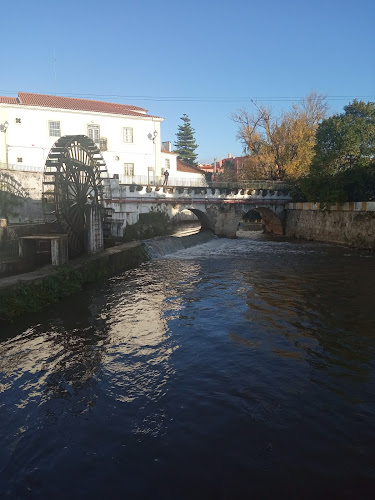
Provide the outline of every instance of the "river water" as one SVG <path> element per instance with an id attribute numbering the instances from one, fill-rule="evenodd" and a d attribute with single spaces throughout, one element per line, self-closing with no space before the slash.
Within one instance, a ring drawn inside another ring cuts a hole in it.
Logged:
<path id="1" fill-rule="evenodd" d="M 0 497 L 6 499 L 141 499 L 375 498 L 375 398 L 374 394 L 375 316 L 375 255 L 333 245 L 271 238 L 259 233 L 244 233 L 236 241 L 198 235 L 193 242 L 201 244 L 174 252 L 169 239 L 148 244 L 156 259 L 95 286 L 56 306 L 4 328 L 0 332 Z"/>

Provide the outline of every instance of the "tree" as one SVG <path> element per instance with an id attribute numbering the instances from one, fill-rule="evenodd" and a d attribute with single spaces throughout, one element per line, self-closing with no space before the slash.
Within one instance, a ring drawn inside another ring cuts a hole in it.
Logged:
<path id="1" fill-rule="evenodd" d="M 284 113 L 277 117 L 272 116 L 272 111 L 263 104 L 258 105 L 254 104 L 256 112 L 252 114 L 245 110 L 240 110 L 232 116 L 233 120 L 238 123 L 239 127 L 237 138 L 243 143 L 245 152 L 249 158 L 248 165 L 250 171 L 243 173 L 251 175 L 255 172 L 263 178 L 275 180 L 294 179 L 308 173 L 309 167 L 314 154 L 315 134 L 319 123 L 324 117 L 328 108 L 324 97 L 313 91 L 301 101 L 292 105 L 292 110 Z"/>
<path id="2" fill-rule="evenodd" d="M 176 135 L 177 140 L 174 144 L 175 148 L 174 152 L 178 153 L 178 158 L 191 165 L 196 165 L 196 160 L 198 155 L 194 151 L 199 147 L 195 142 L 194 134 L 195 130 L 191 126 L 190 119 L 185 113 L 181 118 L 183 124 L 178 126 L 178 131 Z"/>
<path id="3" fill-rule="evenodd" d="M 312 161 L 309 175 L 300 180 L 298 188 L 301 196 L 309 201 L 325 203 L 343 203 L 349 201 L 371 201 L 375 199 L 375 103 L 354 100 L 351 104 L 344 107 L 344 113 L 334 115 L 321 122 L 316 133 L 315 155 Z"/>
<path id="4" fill-rule="evenodd" d="M 315 155 L 312 163 L 311 170 L 311 174 L 336 174 L 343 171 L 357 167 L 364 167 L 370 164 L 375 159 L 375 103 L 354 100 L 352 103 L 344 107 L 344 113 L 334 115 L 323 121 L 319 126 L 316 135 Z"/>
<path id="5" fill-rule="evenodd" d="M 217 177 L 220 182 L 233 182 L 237 180 L 237 178 L 235 166 L 233 161 L 229 159 L 227 159 L 223 161 L 223 172 L 219 173 Z"/>

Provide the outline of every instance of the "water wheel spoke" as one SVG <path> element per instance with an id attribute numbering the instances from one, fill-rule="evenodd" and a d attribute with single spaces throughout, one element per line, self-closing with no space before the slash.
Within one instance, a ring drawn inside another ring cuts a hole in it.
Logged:
<path id="1" fill-rule="evenodd" d="M 47 218 L 47 206 L 49 217 L 55 215 L 61 230 L 68 233 L 69 248 L 76 254 L 83 252 L 85 225 L 85 209 L 89 198 L 91 203 L 100 204 L 103 198 L 102 193 L 103 188 L 102 175 L 106 173 L 105 168 L 105 162 L 98 148 L 91 139 L 83 135 L 61 136 L 52 147 L 46 161 L 43 184 L 45 202 L 43 206 Z"/>

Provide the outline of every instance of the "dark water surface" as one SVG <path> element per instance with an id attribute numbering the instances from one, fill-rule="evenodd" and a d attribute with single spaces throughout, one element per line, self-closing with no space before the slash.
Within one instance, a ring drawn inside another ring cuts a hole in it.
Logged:
<path id="1" fill-rule="evenodd" d="M 61 305 L 0 330 L 0 499 L 128 499 L 375 498 L 375 361 L 375 256 L 343 247 L 313 243 L 270 239 L 258 233 L 235 240 L 216 239 L 153 261 L 86 291 Z"/>

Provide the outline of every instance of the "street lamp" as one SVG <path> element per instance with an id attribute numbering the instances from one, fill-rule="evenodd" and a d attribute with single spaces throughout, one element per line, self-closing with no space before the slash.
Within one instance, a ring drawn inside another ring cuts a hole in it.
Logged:
<path id="1" fill-rule="evenodd" d="M 0 124 L 0 131 L 6 133 L 7 129 L 9 125 L 9 124 L 6 120 L 4 124 Z"/>
<path id="2" fill-rule="evenodd" d="M 6 154 L 6 167 L 8 170 L 8 149 L 6 137 L 6 133 L 9 125 L 8 121 L 5 121 L 4 124 L 0 124 L 0 131 L 4 133 L 5 146 Z"/>
<path id="3" fill-rule="evenodd" d="M 148 137 L 151 141 L 152 139 L 152 141 L 155 145 L 155 140 L 158 134 L 158 133 L 155 129 L 152 135 L 150 132 L 148 135 Z"/>
<path id="4" fill-rule="evenodd" d="M 148 139 L 152 141 L 153 145 L 154 161 L 154 167 L 149 167 L 148 170 L 148 184 L 150 183 L 149 178 L 150 180 L 150 172 L 154 171 L 153 172 L 154 176 L 153 174 L 155 185 L 156 183 L 156 175 L 155 177 L 156 171 L 156 146 L 155 141 L 158 134 L 158 133 L 155 129 L 154 132 L 147 135 Z"/>

